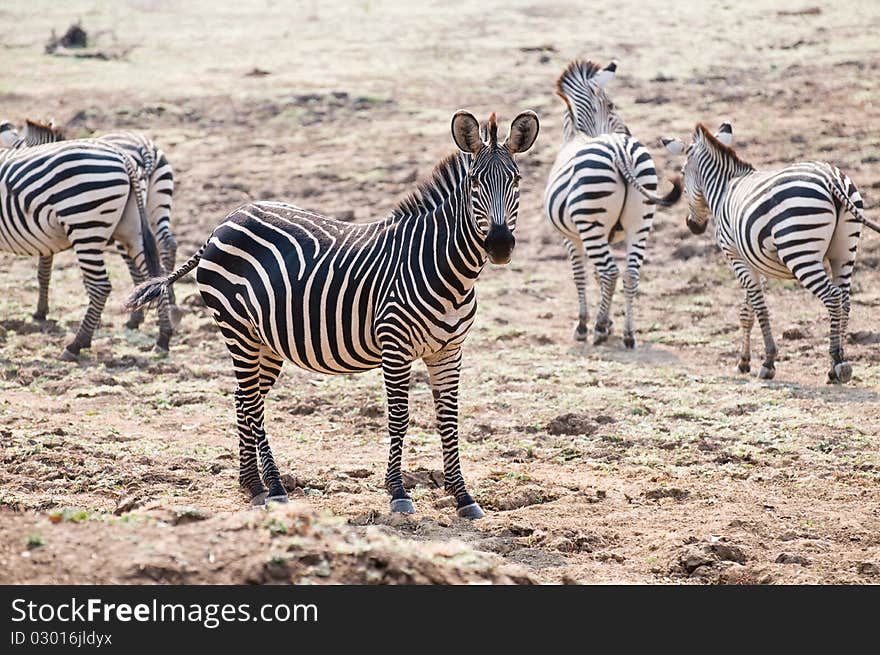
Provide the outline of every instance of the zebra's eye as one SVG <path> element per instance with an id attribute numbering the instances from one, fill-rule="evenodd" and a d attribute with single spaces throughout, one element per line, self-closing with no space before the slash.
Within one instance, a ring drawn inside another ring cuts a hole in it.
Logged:
<path id="1" fill-rule="evenodd" d="M 513 176 L 512 184 L 515 188 L 518 187 L 521 179 L 521 175 L 517 174 Z"/>
<path id="2" fill-rule="evenodd" d="M 470 175 L 470 181 L 473 188 L 477 188 L 481 185 L 476 175 Z"/>

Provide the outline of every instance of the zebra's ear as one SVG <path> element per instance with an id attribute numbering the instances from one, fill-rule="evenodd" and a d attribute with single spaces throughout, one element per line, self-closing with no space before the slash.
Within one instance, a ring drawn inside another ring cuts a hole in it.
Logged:
<path id="1" fill-rule="evenodd" d="M 661 137 L 661 141 L 668 151 L 675 155 L 679 155 L 685 152 L 686 148 L 685 144 L 680 140 L 676 138 L 669 138 Z"/>
<path id="2" fill-rule="evenodd" d="M 733 135 L 733 129 L 730 122 L 724 122 L 719 127 L 715 135 L 717 140 L 724 145 L 730 147 L 732 143 Z"/>
<path id="3" fill-rule="evenodd" d="M 617 66 L 617 61 L 613 60 L 610 64 L 595 74 L 592 79 L 600 88 L 604 88 L 613 78 L 616 72 Z"/>
<path id="4" fill-rule="evenodd" d="M 12 124 L 8 122 L 3 122 L 0 126 L 0 147 L 7 148 L 11 148 L 19 138 Z"/>
<path id="5" fill-rule="evenodd" d="M 508 150 L 513 154 L 525 152 L 533 145 L 538 135 L 539 129 L 539 120 L 537 114 L 533 111 L 527 110 L 520 113 L 512 122 L 507 136 L 504 143 Z"/>
<path id="6" fill-rule="evenodd" d="M 479 123 L 473 114 L 464 110 L 459 110 L 454 114 L 451 124 L 451 129 L 454 142 L 461 151 L 472 154 L 476 154 L 484 145 L 480 135 L 480 128 Z"/>

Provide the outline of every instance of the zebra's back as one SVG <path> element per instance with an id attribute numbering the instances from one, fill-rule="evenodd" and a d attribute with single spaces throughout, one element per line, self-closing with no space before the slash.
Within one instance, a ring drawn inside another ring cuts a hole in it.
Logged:
<path id="1" fill-rule="evenodd" d="M 233 212 L 212 234 L 197 269 L 197 282 L 207 305 L 215 310 L 215 318 L 223 329 L 224 322 L 252 341 L 264 343 L 281 356 L 306 369 L 330 373 L 356 372 L 377 367 L 381 362 L 381 351 L 374 334 L 377 293 L 383 277 L 377 270 L 383 265 L 386 241 L 383 237 L 383 222 L 367 224 L 349 224 L 324 217 L 287 204 L 262 202 L 245 205 Z"/>
<path id="2" fill-rule="evenodd" d="M 833 259 L 837 261 L 850 261 L 854 258 L 860 232 L 860 224 L 846 212 L 829 187 L 835 184 L 860 207 L 861 198 L 851 180 L 838 169 L 824 162 L 814 161 L 795 164 L 776 171 L 757 171 L 731 181 L 716 228 L 719 245 L 744 259 L 753 269 L 766 276 L 786 279 L 795 277 L 799 262 Z"/>

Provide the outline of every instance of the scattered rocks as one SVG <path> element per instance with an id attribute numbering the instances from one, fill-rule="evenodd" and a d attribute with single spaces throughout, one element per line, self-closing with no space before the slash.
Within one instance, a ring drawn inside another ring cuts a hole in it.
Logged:
<path id="1" fill-rule="evenodd" d="M 798 340 L 807 338 L 809 335 L 805 330 L 800 327 L 796 326 L 792 326 L 785 329 L 782 333 L 782 338 L 785 340 Z"/>
<path id="2" fill-rule="evenodd" d="M 691 495 L 689 491 L 672 487 L 673 488 L 657 488 L 643 493 L 644 497 L 649 500 L 659 500 L 665 498 L 671 498 L 677 501 L 681 501 Z"/>
<path id="3" fill-rule="evenodd" d="M 741 548 L 732 544 L 721 542 L 716 542 L 708 545 L 708 551 L 716 555 L 721 561 L 731 561 L 740 564 L 744 564 L 746 560 L 745 554 Z"/>
<path id="4" fill-rule="evenodd" d="M 866 561 L 858 563 L 857 570 L 859 574 L 872 577 L 876 577 L 880 576 L 880 566 L 873 562 Z"/>
<path id="5" fill-rule="evenodd" d="M 679 563 L 683 571 L 688 574 L 692 574 L 699 568 L 705 566 L 710 566 L 714 564 L 716 560 L 700 548 L 693 546 L 688 546 L 681 554 L 679 558 Z"/>
<path id="6" fill-rule="evenodd" d="M 592 418 L 585 414 L 568 413 L 556 417 L 549 422 L 546 429 L 549 434 L 554 435 L 592 435 L 597 431 L 598 425 Z"/>
<path id="7" fill-rule="evenodd" d="M 414 470 L 402 472 L 403 483 L 405 488 L 410 489 L 420 486 L 430 488 L 440 489 L 444 487 L 444 479 L 443 472 L 438 470 L 431 470 L 424 468 L 419 468 Z"/>
<path id="8" fill-rule="evenodd" d="M 868 331 L 857 331 L 849 334 L 848 339 L 850 343 L 861 345 L 866 345 L 880 343 L 880 332 Z"/>
<path id="9" fill-rule="evenodd" d="M 794 555 L 785 553 L 781 553 L 774 561 L 779 564 L 792 564 L 804 566 L 809 566 L 811 562 L 806 558 L 798 555 Z"/>

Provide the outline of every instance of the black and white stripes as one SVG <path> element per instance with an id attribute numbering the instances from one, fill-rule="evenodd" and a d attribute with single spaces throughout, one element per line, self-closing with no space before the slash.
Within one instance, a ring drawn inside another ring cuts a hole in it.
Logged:
<path id="1" fill-rule="evenodd" d="M 626 243 L 626 268 L 624 274 L 625 311 L 624 344 L 630 348 L 635 346 L 633 304 L 656 203 L 667 207 L 677 201 L 680 195 L 680 186 L 676 182 L 671 192 L 664 198 L 656 197 L 657 178 L 653 160 L 642 144 L 632 136 L 603 89 L 617 71 L 615 61 L 604 68 L 590 61 L 573 61 L 557 81 L 557 93 L 565 103 L 566 109 L 563 119 L 563 144 L 551 171 L 544 197 L 545 214 L 553 227 L 561 234 L 570 259 L 579 301 L 579 312 L 574 339 L 586 340 L 588 332 L 585 256 L 592 262 L 601 293 L 594 330 L 594 344 L 607 340 L 611 330 L 610 307 L 619 272 L 609 245 L 622 240 Z"/>
<path id="2" fill-rule="evenodd" d="M 408 392 L 412 362 L 420 358 L 427 364 L 442 442 L 445 486 L 456 498 L 459 515 L 474 518 L 483 514 L 465 486 L 458 455 L 458 394 L 462 346 L 476 315 L 475 283 L 487 260 L 507 264 L 513 252 L 519 176 L 514 154 L 526 151 L 537 137 L 538 121 L 534 112 L 523 112 L 513 121 L 507 140 L 499 143 L 494 115 L 482 130 L 471 113 L 458 112 L 452 119 L 452 136 L 462 152 L 446 158 L 436 167 L 431 180 L 404 201 L 386 219 L 361 225 L 339 222 L 287 204 L 267 202 L 249 203 L 229 215 L 195 256 L 171 276 L 143 284 L 130 298 L 132 308 L 161 296 L 176 279 L 195 267 L 198 284 L 230 351 L 238 384 L 235 398 L 240 450 L 240 482 L 256 502 L 287 499 L 264 429 L 264 398 L 278 377 L 284 360 L 313 371 L 338 375 L 382 367 L 387 394 L 390 449 L 386 482 L 395 512 L 413 512 L 413 505 L 402 484 L 401 465 L 404 438 L 409 422 Z"/>
<path id="3" fill-rule="evenodd" d="M 866 223 L 861 196 L 849 177 L 828 163 L 816 161 L 795 164 L 776 171 L 759 171 L 739 158 L 731 148 L 732 127 L 726 122 L 714 136 L 702 123 L 696 126 L 692 143 L 687 146 L 678 140 L 663 140 L 672 153 L 688 153 L 684 171 L 686 192 L 689 204 L 688 226 L 696 233 L 704 232 L 710 213 L 715 219 L 715 237 L 746 293 L 740 313 L 743 339 L 739 371 L 750 371 L 750 334 L 756 314 L 765 342 L 765 359 L 758 375 L 766 380 L 774 377 L 777 351 L 764 298 L 764 278 L 796 279 L 823 302 L 829 312 L 831 369 L 828 374 L 830 382 L 847 382 L 851 376 L 851 366 L 845 359 L 843 345 L 849 316 L 851 280 L 862 224 Z"/>
<path id="4" fill-rule="evenodd" d="M 32 147 L 0 150 L 0 250 L 21 255 L 45 257 L 72 247 L 82 270 L 90 304 L 75 338 L 62 353 L 62 359 L 75 359 L 81 349 L 89 347 L 110 290 L 110 284 L 104 261 L 104 249 L 111 239 L 122 245 L 143 275 L 155 275 L 162 270 L 156 246 L 143 203 L 137 166 L 126 153 L 113 145 L 94 141 L 71 141 Z M 167 299 L 160 302 L 160 332 L 156 348 L 167 350 L 172 328 L 167 316 Z"/>

